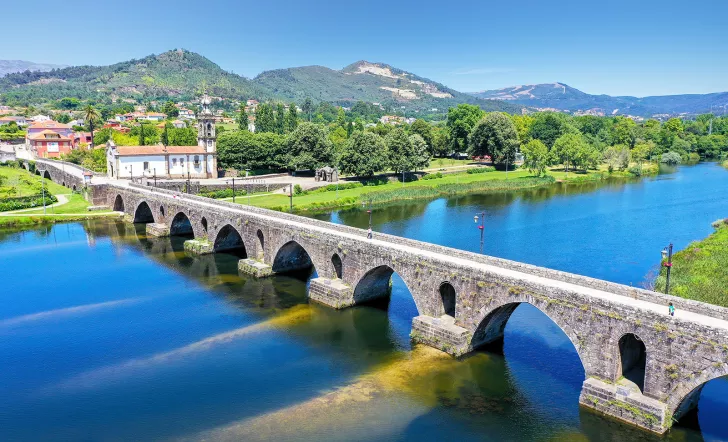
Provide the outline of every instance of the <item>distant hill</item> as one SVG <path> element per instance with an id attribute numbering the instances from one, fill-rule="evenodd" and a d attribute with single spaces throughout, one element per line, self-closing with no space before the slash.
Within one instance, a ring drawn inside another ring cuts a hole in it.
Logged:
<path id="1" fill-rule="evenodd" d="M 594 95 L 586 93 L 562 83 L 550 83 L 546 84 L 524 85 L 499 89 L 476 92 L 470 94 L 480 98 L 501 100 L 521 104 L 525 106 L 539 108 L 550 108 L 574 112 L 594 111 L 603 113 L 607 115 L 614 114 L 644 116 L 651 116 L 661 114 L 697 114 L 709 112 L 711 107 L 724 106 L 728 104 L 728 92 L 723 92 L 708 94 L 690 94 L 678 95 L 638 97 L 624 96 Z"/>
<path id="2" fill-rule="evenodd" d="M 5 97 L 4 101 L 24 103 L 40 103 L 59 99 L 67 96 L 85 99 L 92 98 L 102 100 L 112 96 L 134 99 L 190 99 L 205 91 L 211 95 L 228 98 L 255 97 L 267 97 L 266 92 L 258 89 L 249 79 L 224 71 L 217 65 L 199 54 L 183 50 L 175 50 L 156 55 L 151 55 L 138 60 L 132 60 L 108 66 L 79 66 L 53 70 L 46 72 L 26 72 L 10 74 L 0 79 L 0 91 Z"/>
<path id="3" fill-rule="evenodd" d="M 461 93 L 429 80 L 387 65 L 362 61 L 353 64 L 339 71 L 320 66 L 313 66 L 265 71 L 252 80 L 223 70 L 216 64 L 201 55 L 185 50 L 175 50 L 159 54 L 106 66 L 82 66 L 54 69 L 47 72 L 22 72 L 10 74 L 0 79 L 0 101 L 13 104 L 42 104 L 68 97 L 104 101 L 113 98 L 140 100 L 188 100 L 205 92 L 213 96 L 238 99 L 255 98 L 261 100 L 274 99 L 301 102 L 308 96 L 315 101 L 327 101 L 345 105 L 360 101 L 379 103 L 414 110 L 445 112 L 448 107 L 461 103 L 477 104 L 487 110 L 500 110 L 510 112 L 521 112 L 522 105 L 495 100 L 486 100 Z"/>
<path id="4" fill-rule="evenodd" d="M 462 103 L 477 104 L 487 110 L 500 110 L 510 112 L 520 112 L 523 106 L 491 100 L 482 100 L 454 90 L 433 81 L 393 67 L 387 64 L 359 61 L 337 71 L 323 66 L 308 66 L 266 71 L 254 78 L 253 82 L 268 91 L 277 98 L 300 101 L 308 97 L 318 101 L 327 101 L 349 106 L 357 101 L 386 104 L 407 109 L 429 110 L 435 108 L 441 112 L 452 106 Z"/>
<path id="5" fill-rule="evenodd" d="M 42 63 L 38 63 L 20 60 L 0 60 L 0 77 L 13 73 L 27 71 L 25 70 L 34 71 L 49 71 L 53 69 L 66 67 L 65 65 L 61 65 Z"/>

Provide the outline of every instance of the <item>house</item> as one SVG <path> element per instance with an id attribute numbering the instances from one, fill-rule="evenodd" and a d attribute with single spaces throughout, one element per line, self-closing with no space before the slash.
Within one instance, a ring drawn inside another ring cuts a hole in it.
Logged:
<path id="1" fill-rule="evenodd" d="M 15 150 L 13 146 L 9 145 L 0 145 L 0 163 L 10 161 L 14 161 L 16 158 Z"/>
<path id="2" fill-rule="evenodd" d="M 63 137 L 71 138 L 73 132 L 71 126 L 67 124 L 59 123 L 50 119 L 45 121 L 37 122 L 32 123 L 27 129 L 27 138 L 47 130 L 50 130 L 57 133 Z"/>
<path id="3" fill-rule="evenodd" d="M 145 114 L 144 114 L 138 118 L 138 120 L 142 120 L 158 122 L 165 120 L 167 117 L 167 115 L 163 113 L 150 112 Z"/>
<path id="4" fill-rule="evenodd" d="M 34 123 L 39 122 L 52 121 L 50 117 L 43 115 L 42 116 L 41 114 L 30 117 L 28 120 L 32 121 Z"/>
<path id="5" fill-rule="evenodd" d="M 194 119 L 195 115 L 193 111 L 185 108 L 181 108 L 180 107 L 178 116 L 182 119 Z"/>
<path id="6" fill-rule="evenodd" d="M 73 135 L 73 147 L 75 148 L 79 147 L 81 143 L 83 143 L 87 145 L 91 145 L 92 143 L 92 137 L 90 132 L 75 132 Z"/>
<path id="7" fill-rule="evenodd" d="M 173 121 L 172 122 L 173 127 L 179 129 L 186 128 L 187 126 L 185 122 L 178 119 Z"/>
<path id="8" fill-rule="evenodd" d="M 215 121 L 214 114 L 209 110 L 210 101 L 208 97 L 203 97 L 202 102 L 203 109 L 198 118 L 198 146 L 116 146 L 112 140 L 107 141 L 107 173 L 109 177 L 119 179 L 138 177 L 183 178 L 217 178 L 217 163 Z"/>
<path id="9" fill-rule="evenodd" d="M 63 135 L 52 130 L 47 129 L 32 135 L 28 135 L 27 144 L 36 157 L 41 158 L 56 158 L 69 153 L 72 149 L 73 140 L 69 136 Z"/>
<path id="10" fill-rule="evenodd" d="M 0 126 L 14 122 L 19 126 L 24 126 L 28 124 L 28 122 L 26 118 L 21 116 L 8 116 L 4 117 L 0 117 Z"/>

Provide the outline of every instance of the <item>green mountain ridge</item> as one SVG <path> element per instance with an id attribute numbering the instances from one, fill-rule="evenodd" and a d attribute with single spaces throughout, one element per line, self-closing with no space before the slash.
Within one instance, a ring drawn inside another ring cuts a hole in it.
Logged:
<path id="1" fill-rule="evenodd" d="M 486 110 L 497 110 L 520 113 L 522 106 L 495 100 L 485 100 L 455 91 L 443 85 L 382 63 L 356 62 L 339 71 L 321 66 L 309 66 L 265 71 L 254 78 L 250 79 L 225 71 L 208 59 L 194 52 L 179 49 L 107 66 L 77 66 L 41 72 L 28 71 L 8 74 L 0 79 L 0 102 L 14 105 L 45 104 L 69 97 L 106 103 L 112 99 L 133 100 L 189 100 L 205 92 L 213 96 L 231 99 L 283 100 L 301 102 L 308 97 L 316 101 L 326 101 L 344 105 L 362 101 L 378 103 L 409 110 L 445 112 L 448 107 L 461 103 L 477 104 Z"/>

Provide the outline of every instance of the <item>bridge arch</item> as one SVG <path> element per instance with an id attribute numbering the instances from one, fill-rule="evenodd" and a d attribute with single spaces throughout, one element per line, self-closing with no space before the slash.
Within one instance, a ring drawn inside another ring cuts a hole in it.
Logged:
<path id="1" fill-rule="evenodd" d="M 257 258 L 260 260 L 264 260 L 265 254 L 265 238 L 263 233 L 262 230 L 258 229 L 256 233 L 256 237 L 258 242 L 257 245 L 258 248 L 257 253 Z"/>
<path id="2" fill-rule="evenodd" d="M 637 385 L 644 394 L 647 362 L 647 349 L 643 340 L 635 334 L 631 333 L 627 333 L 622 336 L 618 342 L 619 352 L 619 362 L 616 377 L 618 378 L 621 376 Z"/>
<path id="3" fill-rule="evenodd" d="M 52 180 L 52 178 L 48 170 L 47 169 L 42 172 L 42 177 L 47 179 Z"/>
<path id="4" fill-rule="evenodd" d="M 242 257 L 247 257 L 247 252 L 241 235 L 231 224 L 226 224 L 217 233 L 213 246 L 213 250 L 217 252 L 242 251 L 245 256 Z"/>
<path id="5" fill-rule="evenodd" d="M 150 208 L 146 201 L 141 201 L 137 207 L 134 214 L 133 223 L 153 223 L 155 222 L 154 218 L 153 213 Z"/>
<path id="6" fill-rule="evenodd" d="M 728 377 L 728 364 L 724 363 L 720 367 L 710 366 L 691 381 L 682 384 L 672 392 L 668 401 L 668 412 L 672 415 L 673 421 L 677 422 L 684 416 L 697 407 L 703 389 L 709 382 L 722 377 Z"/>
<path id="7" fill-rule="evenodd" d="M 335 277 L 338 279 L 342 279 L 343 275 L 343 264 L 341 258 L 338 253 L 334 253 L 331 258 L 331 260 L 334 270 Z"/>
<path id="8" fill-rule="evenodd" d="M 456 306 L 457 302 L 456 297 L 456 291 L 452 284 L 448 282 L 444 282 L 440 284 L 440 285 L 438 290 L 442 304 L 442 309 L 445 315 L 450 316 L 454 318 L 456 314 Z"/>
<path id="9" fill-rule="evenodd" d="M 306 249 L 298 242 L 294 240 L 290 240 L 277 249 L 273 260 L 272 271 L 276 273 L 285 273 L 298 271 L 315 268 L 312 258 Z"/>
<path id="10" fill-rule="evenodd" d="M 78 191 L 77 190 L 77 186 L 74 184 L 73 183 L 72 190 L 74 192 Z"/>
<path id="11" fill-rule="evenodd" d="M 556 314 L 549 314 L 543 307 L 528 299 L 522 299 L 497 306 L 491 309 L 486 313 L 484 318 L 480 321 L 472 336 L 470 345 L 473 350 L 490 345 L 503 346 L 505 328 L 514 311 L 522 304 L 527 304 L 534 307 L 543 315 L 559 328 L 562 333 L 567 337 L 575 349 L 581 363 L 582 367 L 586 370 L 582 353 L 582 345 L 579 337 L 566 321 Z"/>
<path id="12" fill-rule="evenodd" d="M 163 218 L 167 215 L 166 214 L 165 210 L 164 205 L 160 205 L 159 212 L 162 218 Z"/>
<path id="13" fill-rule="evenodd" d="M 355 304 L 365 303 L 371 301 L 382 298 L 389 298 L 391 294 L 392 282 L 392 277 L 396 272 L 401 279 L 413 299 L 418 315 L 424 313 L 420 301 L 412 289 L 410 284 L 404 279 L 402 274 L 397 272 L 389 264 L 382 264 L 367 271 L 358 279 L 354 285 L 354 290 L 353 299 Z"/>
<path id="14" fill-rule="evenodd" d="M 206 218 L 206 217 L 203 216 L 201 220 L 201 224 L 203 231 L 203 232 L 206 236 L 208 232 L 208 222 Z"/>
<path id="15" fill-rule="evenodd" d="M 125 206 L 124 201 L 121 195 L 117 194 L 114 201 L 113 206 L 113 210 L 119 212 L 124 212 L 125 210 Z"/>
<path id="16" fill-rule="evenodd" d="M 171 221 L 170 226 L 170 236 L 194 236 L 194 230 L 191 222 L 188 216 L 183 212 L 178 212 Z"/>

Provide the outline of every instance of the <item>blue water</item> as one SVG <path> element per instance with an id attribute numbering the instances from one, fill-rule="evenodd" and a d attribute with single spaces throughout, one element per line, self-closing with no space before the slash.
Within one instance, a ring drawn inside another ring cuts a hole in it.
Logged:
<path id="1" fill-rule="evenodd" d="M 577 402 L 584 371 L 575 350 L 560 330 L 536 309 L 521 305 L 508 323 L 503 354 L 477 353 L 461 361 L 423 359 L 409 344 L 410 323 L 417 310 L 403 282 L 395 275 L 390 303 L 336 311 L 307 303 L 305 278 L 279 276 L 262 281 L 238 276 L 236 256 L 224 254 L 194 258 L 184 255 L 181 239 L 149 239 L 128 224 L 98 221 L 64 224 L 23 231 L 0 231 L 0 412 L 0 440 L 218 440 L 651 440 L 655 437 L 580 409 Z M 479 233 L 471 219 L 476 211 L 486 210 L 486 253 L 625 283 L 639 284 L 659 261 L 661 248 L 672 239 L 678 249 L 711 233 L 710 222 L 728 213 L 728 172 L 711 164 L 702 164 L 667 175 L 626 184 L 562 186 L 526 192 L 436 200 L 374 209 L 374 229 L 474 251 L 479 249 Z M 728 440 L 723 417 L 728 410 L 728 382 L 716 379 L 704 388 L 698 412 L 700 429 L 677 425 L 667 437 L 672 440 Z M 323 215 L 335 221 L 363 227 L 369 220 L 359 210 Z"/>

